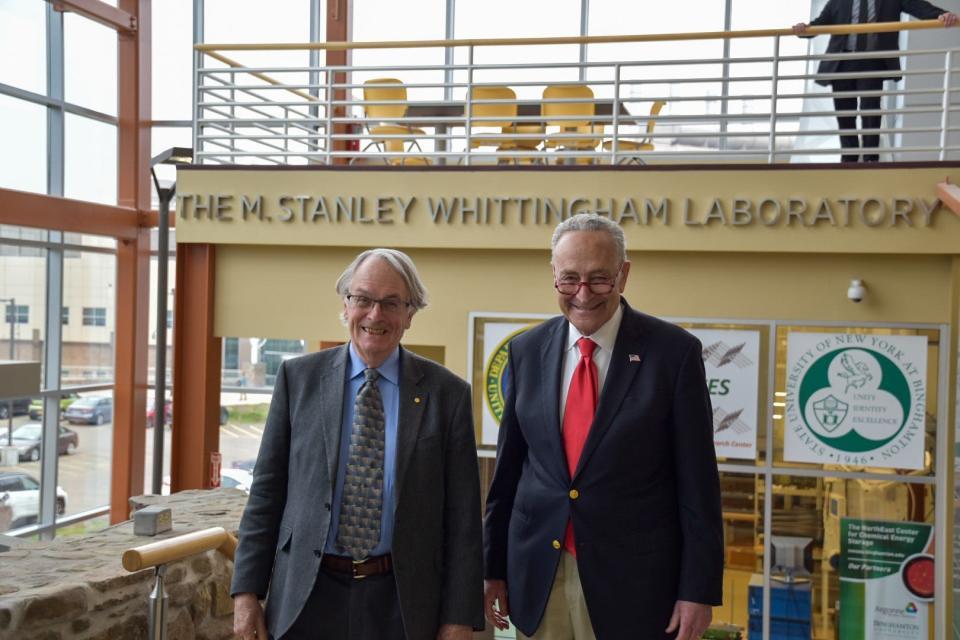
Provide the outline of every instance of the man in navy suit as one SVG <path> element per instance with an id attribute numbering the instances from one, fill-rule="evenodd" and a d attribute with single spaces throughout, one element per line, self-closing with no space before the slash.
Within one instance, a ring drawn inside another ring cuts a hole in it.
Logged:
<path id="1" fill-rule="evenodd" d="M 699 340 L 678 327 L 633 310 L 622 297 L 629 271 L 622 228 L 605 217 L 582 213 L 559 224 L 551 242 L 553 275 L 562 315 L 522 334 L 510 343 L 508 389 L 498 438 L 498 459 L 487 502 L 485 524 L 485 615 L 493 625 L 505 629 L 508 617 L 524 635 L 540 640 L 699 638 L 711 620 L 711 606 L 722 604 L 723 549 L 719 483 L 712 434 L 712 415 Z"/>
<path id="2" fill-rule="evenodd" d="M 839 128 L 848 132 L 841 134 L 842 162 L 877 162 L 880 156 L 875 151 L 879 144 L 879 133 L 863 133 L 862 138 L 856 132 L 857 111 L 878 111 L 881 107 L 880 93 L 885 80 L 900 80 L 900 62 L 898 57 L 885 58 L 840 59 L 825 59 L 819 63 L 817 84 L 833 87 L 835 106 Z M 901 13 L 907 13 L 919 19 L 938 19 L 949 27 L 958 24 L 958 16 L 923 0 L 829 0 L 819 15 L 809 25 L 818 26 L 901 21 Z M 827 54 L 861 51 L 898 51 L 899 32 L 857 34 L 833 34 L 826 50 Z M 860 114 L 863 130 L 880 129 L 883 116 L 874 113 Z M 823 75 L 838 73 L 868 73 L 889 71 L 889 75 L 874 74 L 863 77 L 831 78 Z M 798 23 L 793 26 L 793 31 L 803 38 L 809 24 Z M 860 156 L 860 148 L 871 151 Z"/>

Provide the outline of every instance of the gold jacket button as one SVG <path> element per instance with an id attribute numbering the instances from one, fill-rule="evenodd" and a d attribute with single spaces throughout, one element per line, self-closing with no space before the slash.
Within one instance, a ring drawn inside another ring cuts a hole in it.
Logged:
<path id="1" fill-rule="evenodd" d="M 562 547 L 560 541 L 556 539 L 552 541 L 552 544 L 553 548 L 558 550 Z"/>
<path id="2" fill-rule="evenodd" d="M 579 491 L 575 489 L 571 489 L 569 492 L 569 497 L 573 500 L 574 500 L 578 499 L 579 495 Z"/>

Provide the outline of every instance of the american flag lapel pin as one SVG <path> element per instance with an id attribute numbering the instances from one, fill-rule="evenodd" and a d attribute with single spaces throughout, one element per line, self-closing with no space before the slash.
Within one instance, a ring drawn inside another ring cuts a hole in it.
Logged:
<path id="1" fill-rule="evenodd" d="M 635 354 L 629 354 L 628 357 L 628 362 L 633 363 L 640 363 L 641 359 L 639 355 Z"/>

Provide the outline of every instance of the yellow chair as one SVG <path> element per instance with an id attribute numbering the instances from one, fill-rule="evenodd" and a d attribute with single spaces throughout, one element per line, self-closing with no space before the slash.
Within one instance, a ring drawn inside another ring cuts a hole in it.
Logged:
<path id="1" fill-rule="evenodd" d="M 593 91 L 587 85 L 553 85 L 547 87 L 543 93 L 542 113 L 547 127 L 558 127 L 557 133 L 567 134 L 572 133 L 584 134 L 584 138 L 547 138 L 544 145 L 546 149 L 555 149 L 563 151 L 592 151 L 596 149 L 603 132 L 603 124 L 594 124 L 595 107 Z M 588 163 L 594 162 L 593 158 L 577 158 Z M 556 99 L 571 100 L 570 102 L 547 102 Z M 580 115 L 583 120 L 573 119 Z M 557 163 L 563 163 L 562 159 Z M 555 119 L 560 117 L 565 119 Z"/>
<path id="2" fill-rule="evenodd" d="M 374 146 L 385 153 L 405 153 L 413 148 L 422 151 L 415 136 L 426 135 L 423 130 L 405 125 L 391 124 L 405 117 L 407 109 L 407 89 L 400 80 L 392 78 L 377 78 L 363 82 L 364 117 L 378 122 L 366 122 L 367 133 L 372 138 L 362 151 Z M 385 159 L 388 164 L 413 164 L 413 158 L 393 157 Z M 397 104 L 370 104 L 378 101 L 395 101 Z M 420 157 L 416 164 L 429 164 L 426 158 Z M 386 138 L 377 136 L 414 136 L 410 138 Z"/>
<path id="3" fill-rule="evenodd" d="M 652 136 L 656 123 L 656 119 L 665 105 L 665 101 L 655 101 L 652 105 L 649 114 L 649 118 L 646 125 L 646 137 L 639 140 L 619 139 L 617 142 L 618 164 L 622 163 L 647 164 L 640 156 L 628 154 L 644 151 L 651 151 L 656 148 L 652 140 Z M 613 151 L 613 140 L 605 140 L 602 148 L 606 151 Z"/>
<path id="4" fill-rule="evenodd" d="M 502 118 L 502 120 L 487 120 L 471 124 L 470 132 L 471 136 L 470 149 L 493 147 L 497 153 L 514 150 L 537 151 L 541 139 L 527 138 L 516 139 L 504 137 L 513 134 L 544 134 L 543 125 L 514 123 L 518 110 L 515 92 L 508 87 L 502 86 L 473 87 L 470 96 L 471 118 Z M 501 157 L 498 161 L 511 160 L 515 163 L 522 160 L 522 156 Z M 501 100 L 501 103 L 478 103 L 477 100 Z M 499 136 L 492 135 L 489 128 L 499 128 Z M 476 129 L 480 129 L 480 135 L 473 134 Z"/>

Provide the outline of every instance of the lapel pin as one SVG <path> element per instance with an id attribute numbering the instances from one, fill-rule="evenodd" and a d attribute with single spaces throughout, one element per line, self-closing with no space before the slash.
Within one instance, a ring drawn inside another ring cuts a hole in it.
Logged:
<path id="1" fill-rule="evenodd" d="M 628 361 L 631 363 L 640 363 L 641 359 L 639 355 L 635 354 L 629 354 L 628 357 Z"/>

